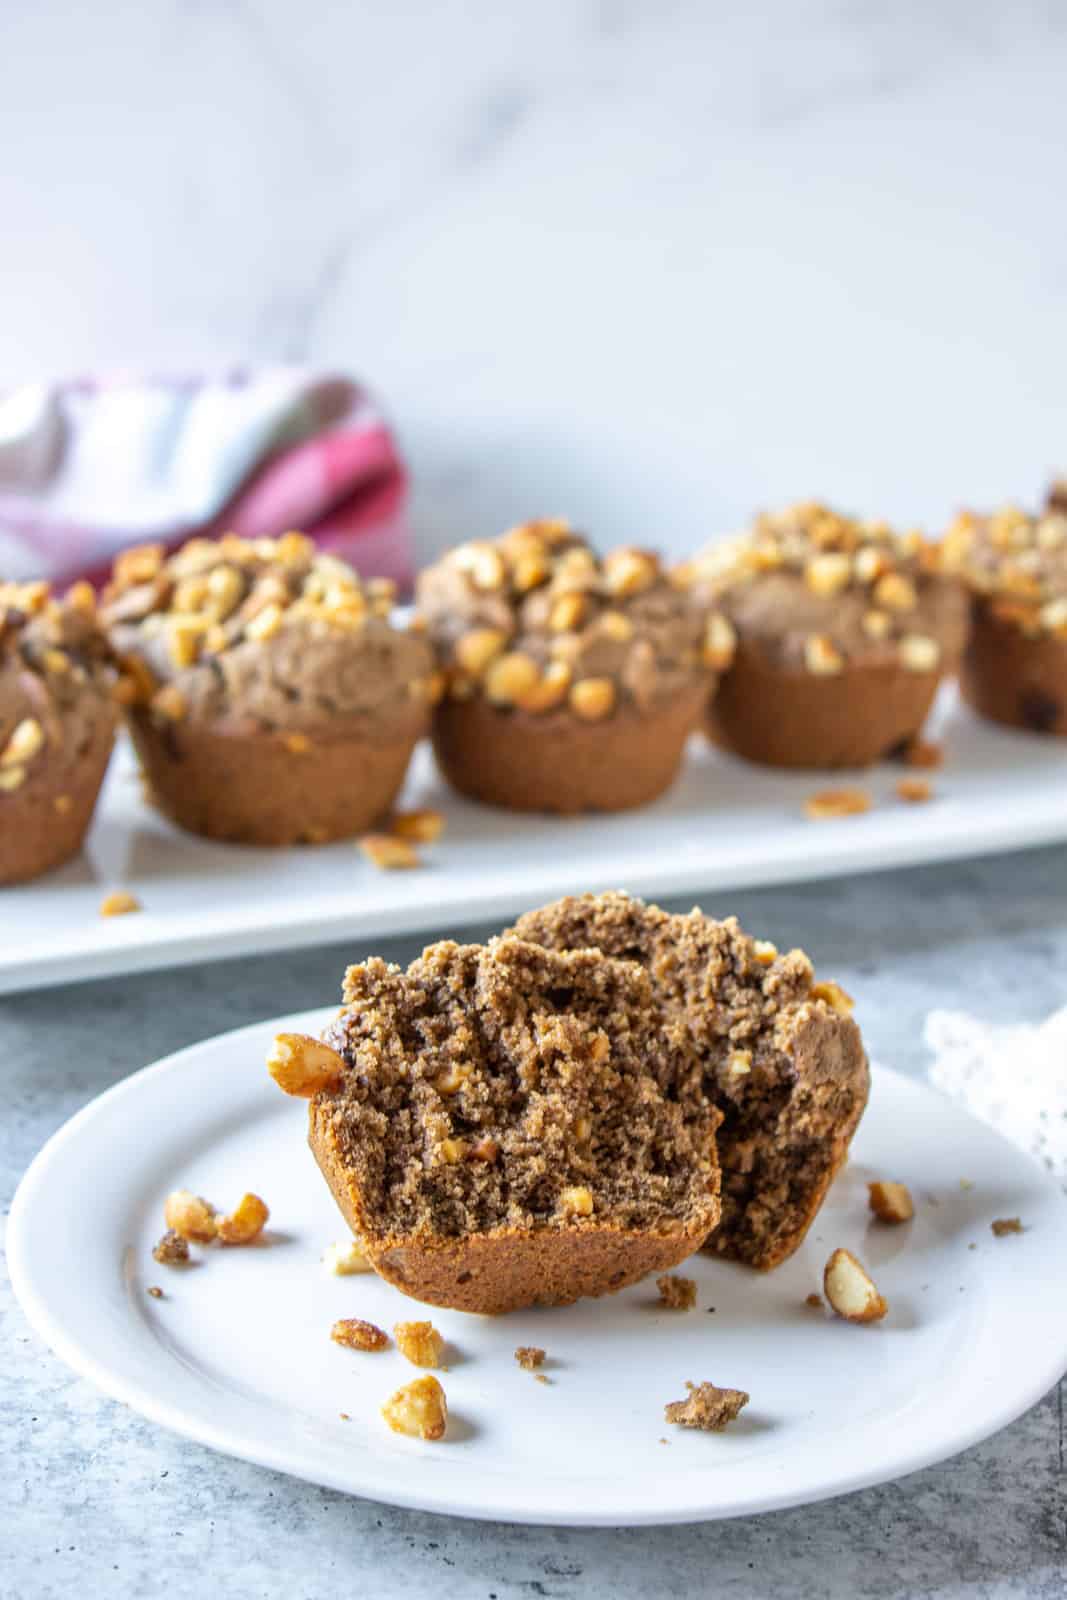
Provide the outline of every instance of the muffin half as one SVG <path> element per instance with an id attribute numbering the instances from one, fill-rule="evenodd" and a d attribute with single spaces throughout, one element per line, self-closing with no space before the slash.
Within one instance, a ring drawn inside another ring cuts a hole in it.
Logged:
<path id="1" fill-rule="evenodd" d="M 417 611 L 446 677 L 446 691 L 434 714 L 433 743 L 441 771 L 459 791 L 490 804 L 519 810 L 567 813 L 622 810 L 651 802 L 669 786 L 678 771 L 687 735 L 698 723 L 718 668 L 729 658 L 730 640 L 666 577 L 655 554 L 623 548 L 601 559 L 562 522 L 537 522 L 516 528 L 495 541 L 463 544 L 419 576 Z"/>
<path id="2" fill-rule="evenodd" d="M 603 955 L 639 962 L 651 982 L 654 999 L 672 1029 L 687 1034 L 703 1066 L 705 1091 L 723 1115 L 716 1139 L 722 1171 L 721 1222 L 707 1242 L 707 1250 L 766 1270 L 779 1264 L 799 1247 L 844 1159 L 868 1099 L 869 1065 L 847 995 L 833 982 L 815 983 L 811 960 L 799 949 L 780 955 L 771 943 L 750 939 L 732 918 L 721 923 L 698 912 L 675 916 L 621 893 L 567 898 L 520 918 L 511 934 L 559 950 L 597 948 Z"/>
<path id="3" fill-rule="evenodd" d="M 557 953 L 509 938 L 482 947 L 437 943 L 404 971 L 375 959 L 348 969 L 344 1009 L 322 1038 L 335 1063 L 332 1079 L 310 1102 L 310 1144 L 342 1212 L 376 1270 L 407 1293 L 430 1303 L 486 1313 L 607 1293 L 679 1262 L 697 1248 L 718 1219 L 718 1173 L 713 1136 L 718 1117 L 703 1093 L 701 1068 L 683 1027 L 665 1025 L 643 969 L 592 951 Z M 271 1069 L 289 1092 L 302 1092 L 283 1056 Z"/>
<path id="4" fill-rule="evenodd" d="M 62 599 L 53 596 L 47 583 L 0 584 L 0 885 L 34 878 L 77 853 L 88 829 L 113 745 L 117 716 L 114 700 L 116 673 L 107 641 L 97 619 L 94 593 L 88 584 L 78 584 Z"/>
<path id="5" fill-rule="evenodd" d="M 972 631 L 961 669 L 961 690 L 968 703 L 983 716 L 1000 723 L 1061 737 L 1067 735 L 1067 508 L 1061 509 L 1052 493 L 1048 511 L 1034 517 L 1011 505 L 986 518 L 963 512 L 950 529 L 944 541 L 946 564 L 961 575 L 972 596 Z"/>
<path id="6" fill-rule="evenodd" d="M 861 767 L 874 763 L 920 732 L 942 677 L 955 671 L 965 641 L 967 610 L 960 584 L 942 572 L 938 551 L 918 534 L 896 536 L 885 523 L 855 521 L 812 502 L 759 517 L 749 533 L 710 548 L 680 572 L 697 600 L 723 611 L 737 634 L 736 651 L 708 713 L 708 732 L 715 742 L 751 760 L 772 766 L 818 768 Z"/>
<path id="7" fill-rule="evenodd" d="M 426 643 L 389 625 L 394 586 L 383 579 L 362 584 L 352 569 L 296 533 L 276 540 L 196 539 L 168 559 L 160 547 L 142 547 L 121 556 L 105 595 L 104 616 L 131 683 L 130 728 L 154 803 L 177 824 L 207 837 L 260 845 L 320 842 L 361 833 L 388 810 L 403 780 L 414 745 L 427 726 L 436 681 Z"/>

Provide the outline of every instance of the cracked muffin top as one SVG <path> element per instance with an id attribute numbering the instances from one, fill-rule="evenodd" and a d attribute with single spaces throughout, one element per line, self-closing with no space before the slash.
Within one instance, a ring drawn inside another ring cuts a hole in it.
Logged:
<path id="1" fill-rule="evenodd" d="M 436 689 L 431 654 L 425 642 L 389 624 L 395 588 L 389 580 L 362 581 L 348 565 L 296 532 L 275 539 L 194 539 L 168 558 L 161 546 L 149 545 L 126 551 L 118 559 L 103 598 L 102 615 L 127 674 L 127 700 L 171 721 L 193 718 L 232 732 L 270 731 L 277 728 L 323 731 L 337 724 L 369 734 L 407 733 L 421 726 Z"/>
<path id="2" fill-rule="evenodd" d="M 94 593 L 89 584 L 77 583 L 63 598 L 55 597 L 46 582 L 0 583 L 0 792 L 9 792 L 21 785 L 29 762 L 48 745 L 61 745 L 75 753 L 90 742 L 102 719 L 114 722 L 113 694 L 116 676 L 113 656 L 98 619 Z"/>
<path id="3" fill-rule="evenodd" d="M 707 683 L 729 662 L 730 646 L 683 590 L 672 583 L 655 553 L 622 547 L 601 558 L 564 520 L 525 523 L 492 541 L 471 541 L 458 547 L 420 575 L 417 587 L 418 618 L 446 675 L 446 694 L 460 701 L 479 693 L 499 708 L 538 714 L 568 710 L 591 721 L 629 705 L 642 714 L 691 686 Z"/>
<path id="4" fill-rule="evenodd" d="M 1051 494 L 1049 508 L 1036 517 L 1011 504 L 986 517 L 967 511 L 958 516 L 946 534 L 944 542 L 945 565 L 956 572 L 974 592 L 986 599 L 996 619 L 1014 624 L 1033 638 L 1044 634 L 1067 639 L 1067 503 L 1060 507 Z"/>
<path id="5" fill-rule="evenodd" d="M 959 584 L 942 571 L 939 549 L 917 532 L 897 534 L 885 522 L 857 520 L 810 501 L 759 516 L 750 531 L 711 546 L 680 569 L 677 575 L 704 604 L 720 606 L 743 644 L 759 649 L 773 664 L 830 676 L 854 664 L 900 665 L 919 672 L 953 667 L 965 640 L 966 606 Z"/>

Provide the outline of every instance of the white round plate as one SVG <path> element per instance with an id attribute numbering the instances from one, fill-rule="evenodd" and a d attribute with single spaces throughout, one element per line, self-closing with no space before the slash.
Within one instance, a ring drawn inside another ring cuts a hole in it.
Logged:
<path id="1" fill-rule="evenodd" d="M 490 1318 L 421 1308 L 373 1276 L 330 1278 L 318 1263 L 324 1248 L 346 1232 L 304 1142 L 304 1108 L 277 1093 L 262 1065 L 273 1035 L 283 1028 L 317 1032 L 328 1010 L 248 1027 L 187 1049 L 121 1083 L 75 1116 L 38 1155 L 15 1197 L 7 1233 L 10 1274 L 27 1317 L 63 1360 L 147 1417 L 219 1450 L 344 1491 L 423 1510 L 506 1521 L 620 1526 L 720 1518 L 801 1504 L 889 1479 L 945 1458 L 1001 1428 L 1039 1399 L 1067 1368 L 1067 1203 L 1031 1160 L 929 1088 L 876 1069 L 872 1101 L 848 1164 L 799 1254 L 770 1276 L 697 1256 L 684 1269 L 699 1285 L 696 1311 L 664 1311 L 650 1282 L 602 1300 Z M 333 1320 L 358 1315 L 382 1325 L 429 1315 L 448 1340 L 449 1435 L 433 1445 L 390 1434 L 378 1407 L 414 1371 L 397 1352 L 358 1354 L 330 1342 Z M 226 1207 L 252 1188 L 271 1205 L 269 1233 L 256 1248 L 205 1250 L 188 1270 L 153 1263 L 165 1194 L 182 1185 Z M 868 1265 L 891 1308 L 881 1325 L 853 1326 L 805 1304 L 833 1247 L 847 1245 Z M 707 1435 L 664 1424 L 663 1403 L 685 1396 L 685 1379 L 747 1389 L 752 1403 L 726 1432 Z M 914 1222 L 894 1229 L 870 1221 L 865 1184 L 876 1175 L 906 1181 L 917 1202 Z M 546 1348 L 545 1385 L 517 1366 L 512 1351 L 525 1343 Z M 991 1221 L 1019 1215 L 1024 1233 L 995 1239 Z"/>

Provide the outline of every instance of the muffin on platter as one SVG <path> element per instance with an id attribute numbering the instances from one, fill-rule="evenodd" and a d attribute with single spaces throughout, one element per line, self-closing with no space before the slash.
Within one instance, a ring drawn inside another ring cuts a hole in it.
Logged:
<path id="1" fill-rule="evenodd" d="M 434 714 L 433 739 L 438 762 L 447 779 L 461 792 L 493 805 L 520 810 L 566 813 L 621 810 L 649 803 L 668 788 L 678 771 L 687 737 L 699 720 L 718 673 L 730 657 L 732 636 L 719 618 L 706 618 L 687 593 L 673 584 L 654 553 L 623 547 L 601 558 L 563 521 L 539 521 L 517 527 L 496 540 L 462 544 L 420 575 L 417 588 L 418 624 L 433 645 L 446 687 Z"/>
<path id="2" fill-rule="evenodd" d="M 1011 505 L 987 517 L 962 512 L 948 532 L 944 542 L 946 564 L 959 573 L 972 595 L 972 629 L 961 669 L 961 689 L 965 699 L 980 714 L 996 722 L 1061 737 L 1067 734 L 1067 511 L 1050 494 L 1050 509 L 1035 517 Z"/>
<path id="3" fill-rule="evenodd" d="M 78 583 L 62 598 L 53 595 L 47 582 L 0 584 L 0 885 L 32 879 L 75 854 L 84 842 L 112 749 L 117 719 L 114 695 L 116 675 L 110 649 L 97 617 L 95 597 L 90 586 Z"/>
<path id="4" fill-rule="evenodd" d="M 678 573 L 699 602 L 721 611 L 737 634 L 736 650 L 709 711 L 708 732 L 715 742 L 751 760 L 779 767 L 833 768 L 869 766 L 919 734 L 942 678 L 955 672 L 967 635 L 967 604 L 961 584 L 943 571 L 938 548 L 916 533 L 897 535 L 883 522 L 866 522 L 843 516 L 815 502 L 760 516 L 748 532 L 706 549 Z"/>
<path id="5" fill-rule="evenodd" d="M 276 539 L 194 539 L 169 558 L 155 545 L 128 551 L 118 558 L 102 611 L 127 677 L 128 721 L 153 802 L 185 829 L 217 839 L 276 846 L 341 838 L 364 831 L 388 810 L 401 784 L 415 743 L 427 728 L 436 679 L 426 643 L 389 623 L 394 587 L 386 580 L 361 581 L 352 569 L 298 533 Z"/>

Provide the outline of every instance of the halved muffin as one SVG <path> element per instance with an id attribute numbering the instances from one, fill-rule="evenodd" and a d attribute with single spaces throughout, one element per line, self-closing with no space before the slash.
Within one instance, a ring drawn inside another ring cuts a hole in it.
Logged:
<path id="1" fill-rule="evenodd" d="M 772 766 L 820 768 L 861 767 L 874 763 L 919 734 L 942 677 L 955 671 L 966 638 L 967 602 L 958 581 L 942 572 L 938 550 L 916 533 L 898 536 L 883 522 L 858 522 L 814 502 L 758 517 L 750 532 L 709 548 L 678 572 L 697 600 L 722 611 L 737 634 L 737 648 L 708 712 L 708 732 L 713 741 L 751 760 Z"/>
<path id="2" fill-rule="evenodd" d="M 686 1034 L 702 1065 L 706 1093 L 723 1115 L 716 1139 L 721 1167 L 721 1221 L 706 1243 L 709 1251 L 764 1269 L 775 1267 L 799 1247 L 843 1161 L 868 1099 L 869 1069 L 859 1030 L 851 1016 L 851 1002 L 836 983 L 815 983 L 811 960 L 799 949 L 780 955 L 773 944 L 746 936 L 734 918 L 719 922 L 698 912 L 671 914 L 620 892 L 567 898 L 521 917 L 509 934 L 559 950 L 597 949 L 607 956 L 640 963 L 651 983 L 654 1000 L 672 1029 Z"/>
<path id="3" fill-rule="evenodd" d="M 212 838 L 263 845 L 323 842 L 364 832 L 388 810 L 403 780 L 414 745 L 427 726 L 436 681 L 427 644 L 388 622 L 395 587 L 386 580 L 361 581 L 351 568 L 295 532 L 276 540 L 194 539 L 168 559 L 157 545 L 127 551 L 120 557 L 105 595 L 104 616 L 131 683 L 129 727 L 155 804 L 180 826 Z"/>
<path id="4" fill-rule="evenodd" d="M 54 596 L 47 583 L 0 584 L 0 884 L 30 880 L 78 853 L 88 829 L 113 746 L 117 717 L 114 695 L 117 674 L 108 644 L 97 618 L 95 597 L 89 584 L 77 584 L 64 598 Z"/>
<path id="5" fill-rule="evenodd" d="M 962 512 L 944 537 L 945 563 L 960 575 L 971 593 L 972 629 L 961 670 L 961 690 L 968 703 L 982 715 L 994 721 L 1040 733 L 1067 736 L 1067 505 L 1060 505 L 1053 490 L 1046 512 L 1034 517 L 1011 505 L 987 517 Z"/>
<path id="6" fill-rule="evenodd" d="M 559 1304 L 620 1289 L 648 1273 L 674 1266 L 700 1245 L 719 1217 L 714 1130 L 719 1118 L 703 1092 L 701 1068 L 684 1028 L 663 1018 L 642 968 L 592 951 L 560 953 L 507 938 L 483 946 L 433 945 L 404 971 L 375 959 L 348 969 L 343 1012 L 311 1050 L 334 1052 L 332 1072 L 310 1103 L 310 1146 L 363 1252 L 382 1276 L 420 1301 L 494 1314 L 534 1303 Z M 284 1052 L 271 1066 L 282 1087 L 305 1093 L 287 1070 Z"/>
<path id="7" fill-rule="evenodd" d="M 622 810 L 651 802 L 669 786 L 679 769 L 687 736 L 698 723 L 717 671 L 729 659 L 731 638 L 720 621 L 706 620 L 687 595 L 672 585 L 654 553 L 627 548 L 600 558 L 564 521 L 523 524 L 496 540 L 463 544 L 419 576 L 417 612 L 446 678 L 445 694 L 434 712 L 433 737 L 437 761 L 448 780 L 464 794 L 509 809 L 566 813 Z"/>

